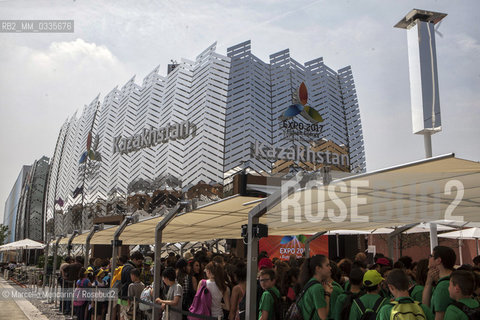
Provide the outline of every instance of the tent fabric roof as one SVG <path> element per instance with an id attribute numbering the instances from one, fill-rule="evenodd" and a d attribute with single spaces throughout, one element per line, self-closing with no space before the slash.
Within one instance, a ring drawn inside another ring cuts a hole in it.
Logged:
<path id="1" fill-rule="evenodd" d="M 46 246 L 45 245 L 39 242 L 29 239 L 25 239 L 21 240 L 5 244 L 5 245 L 0 246 L 0 251 L 16 250 L 21 249 L 42 249 Z"/>
<path id="2" fill-rule="evenodd" d="M 178 215 L 171 221 L 163 231 L 162 240 L 163 243 L 186 241 L 202 241 L 225 238 L 232 239 L 241 238 L 241 226 L 247 223 L 248 219 L 248 212 L 259 202 L 249 203 L 259 198 L 253 197 L 233 196 L 204 206 L 190 212 Z M 124 245 L 149 244 L 154 244 L 155 238 L 155 226 L 165 217 L 156 217 L 133 224 L 127 226 L 120 237 Z M 110 244 L 117 226 L 94 233 L 96 234 L 91 238 L 91 244 Z M 84 233 L 74 238 L 71 244 L 85 244 L 88 233 Z M 60 244 L 68 244 L 68 237 L 61 240 Z"/>
<path id="3" fill-rule="evenodd" d="M 464 221 L 480 221 L 480 163 L 456 158 L 452 154 L 410 163 L 403 165 L 332 181 L 329 186 L 322 186 L 300 189 L 290 197 L 283 200 L 277 205 L 268 209 L 266 214 L 260 219 L 260 223 L 269 224 L 269 235 L 313 234 L 321 231 L 340 230 L 369 230 L 437 220 L 459 220 L 463 216 Z M 234 196 L 199 208 L 191 212 L 179 215 L 172 220 L 164 230 L 162 242 L 197 241 L 226 238 L 240 238 L 240 225 L 247 224 L 249 211 L 259 204 L 258 198 L 250 197 Z M 120 238 L 125 245 L 154 244 L 154 228 L 164 217 L 156 217 L 127 226 Z M 117 226 L 97 232 L 92 239 L 90 244 L 110 244 Z M 77 244 L 85 244 L 87 232 L 76 237 L 72 243 Z M 359 203 L 355 208 L 353 192 L 357 184 Z M 452 216 L 445 214 L 453 207 Z M 64 238 L 61 243 L 67 244 L 69 238 Z M 296 213 L 300 219 L 295 220 Z"/>
<path id="4" fill-rule="evenodd" d="M 426 222 L 443 219 L 448 220 L 480 221 L 480 163 L 456 158 L 453 154 L 420 161 L 396 167 L 333 181 L 329 186 L 320 186 L 301 189 L 272 208 L 268 208 L 266 216 L 270 235 L 308 234 L 338 229 L 367 230 L 377 228 L 397 226 L 420 222 Z M 352 210 L 354 185 L 358 186 L 358 197 L 364 200 L 366 204 L 359 204 Z M 332 196 L 332 189 L 336 196 Z M 451 216 L 446 213 L 452 212 Z"/>
<path id="5" fill-rule="evenodd" d="M 480 239 L 480 228 L 472 228 L 450 232 L 442 234 L 439 234 L 438 237 L 456 239 L 476 239 L 476 240 Z"/>

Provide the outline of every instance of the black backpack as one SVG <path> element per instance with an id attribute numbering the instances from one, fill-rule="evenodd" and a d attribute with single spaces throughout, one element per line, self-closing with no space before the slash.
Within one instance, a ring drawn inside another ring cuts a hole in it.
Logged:
<path id="1" fill-rule="evenodd" d="M 307 291 L 310 287 L 316 284 L 321 284 L 317 280 L 313 280 L 308 282 L 297 297 L 295 302 L 292 303 L 288 309 L 286 314 L 285 319 L 292 320 L 304 320 L 303 317 L 302 312 L 298 306 L 299 301 L 303 298 L 303 296 Z M 313 307 L 313 309 L 308 320 L 311 320 L 314 316 L 316 310 Z"/>
<path id="2" fill-rule="evenodd" d="M 466 305 L 463 303 L 458 301 L 454 301 L 452 304 L 462 311 L 462 312 L 466 314 L 467 317 L 471 320 L 476 320 L 480 319 L 480 306 L 475 308 L 471 308 Z"/>
<path id="3" fill-rule="evenodd" d="M 357 293 L 353 293 L 350 291 L 344 292 L 347 296 L 342 307 L 340 314 L 340 320 L 348 320 L 352 304 L 354 300 L 355 299 L 360 298 L 364 293 L 365 292 L 361 291 Z"/>
<path id="4" fill-rule="evenodd" d="M 384 301 L 387 298 L 379 297 L 376 301 L 373 307 L 374 308 L 368 309 L 364 305 L 359 298 L 354 299 L 355 302 L 359 307 L 362 313 L 360 320 L 375 320 L 376 318 L 377 313 L 381 305 Z"/>
<path id="5" fill-rule="evenodd" d="M 288 307 L 281 297 L 278 297 L 273 290 L 269 289 L 267 289 L 267 290 L 273 298 L 274 302 L 273 308 L 274 308 L 273 318 L 271 319 L 276 320 L 281 320 L 285 319 L 285 317 Z"/>

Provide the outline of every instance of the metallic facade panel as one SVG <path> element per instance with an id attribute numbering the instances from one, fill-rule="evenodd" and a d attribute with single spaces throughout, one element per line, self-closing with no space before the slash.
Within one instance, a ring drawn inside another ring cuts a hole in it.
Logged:
<path id="1" fill-rule="evenodd" d="M 407 30 L 409 65 L 412 115 L 413 133 L 421 134 L 427 131 L 436 132 L 441 130 L 441 121 L 436 53 L 434 24 L 427 22 L 417 20 L 415 25 Z"/>

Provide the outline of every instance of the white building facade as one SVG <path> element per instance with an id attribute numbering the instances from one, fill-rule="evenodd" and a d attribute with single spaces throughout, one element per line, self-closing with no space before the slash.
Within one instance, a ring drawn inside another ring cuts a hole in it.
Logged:
<path id="1" fill-rule="evenodd" d="M 228 48 L 226 56 L 217 53 L 215 43 L 191 61 L 184 59 L 165 76 L 160 76 L 158 66 L 138 86 L 132 78 L 121 88 L 115 88 L 102 100 L 98 97 L 85 107 L 80 115 L 74 115 L 61 127 L 51 165 L 46 202 L 47 217 L 54 226 L 54 234 L 69 233 L 75 228 L 88 229 L 91 225 L 94 217 L 112 211 L 100 209 L 114 199 L 127 199 L 140 189 L 145 193 L 158 189 L 185 191 L 199 183 L 224 185 L 242 169 L 266 175 L 275 172 L 287 172 L 289 167 L 303 168 L 301 162 L 317 165 L 339 165 L 314 148 L 322 142 L 328 141 L 344 151 L 335 161 L 343 161 L 344 171 L 361 172 L 365 171 L 365 157 L 359 109 L 351 69 L 347 67 L 336 71 L 326 66 L 321 58 L 313 60 L 302 65 L 291 58 L 287 50 L 271 55 L 269 64 L 251 54 L 250 41 Z M 283 116 L 287 108 L 299 100 L 299 88 L 303 82 L 308 92 L 308 98 L 301 94 L 304 103 L 296 107 L 304 110 L 315 109 L 323 121 L 307 117 L 305 111 L 287 119 Z M 277 160 L 285 162 L 281 171 Z M 267 151 L 276 151 L 273 157 Z"/>

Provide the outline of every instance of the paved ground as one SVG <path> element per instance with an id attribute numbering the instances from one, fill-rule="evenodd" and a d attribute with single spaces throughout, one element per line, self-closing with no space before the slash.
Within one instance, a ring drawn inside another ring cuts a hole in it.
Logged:
<path id="1" fill-rule="evenodd" d="M 0 319 L 23 320 L 47 320 L 49 319 L 38 310 L 33 304 L 26 300 L 13 299 L 9 297 L 5 299 L 3 296 L 0 300 Z M 11 285 L 0 276 L 0 291 L 5 291 L 5 289 L 14 289 Z"/>

